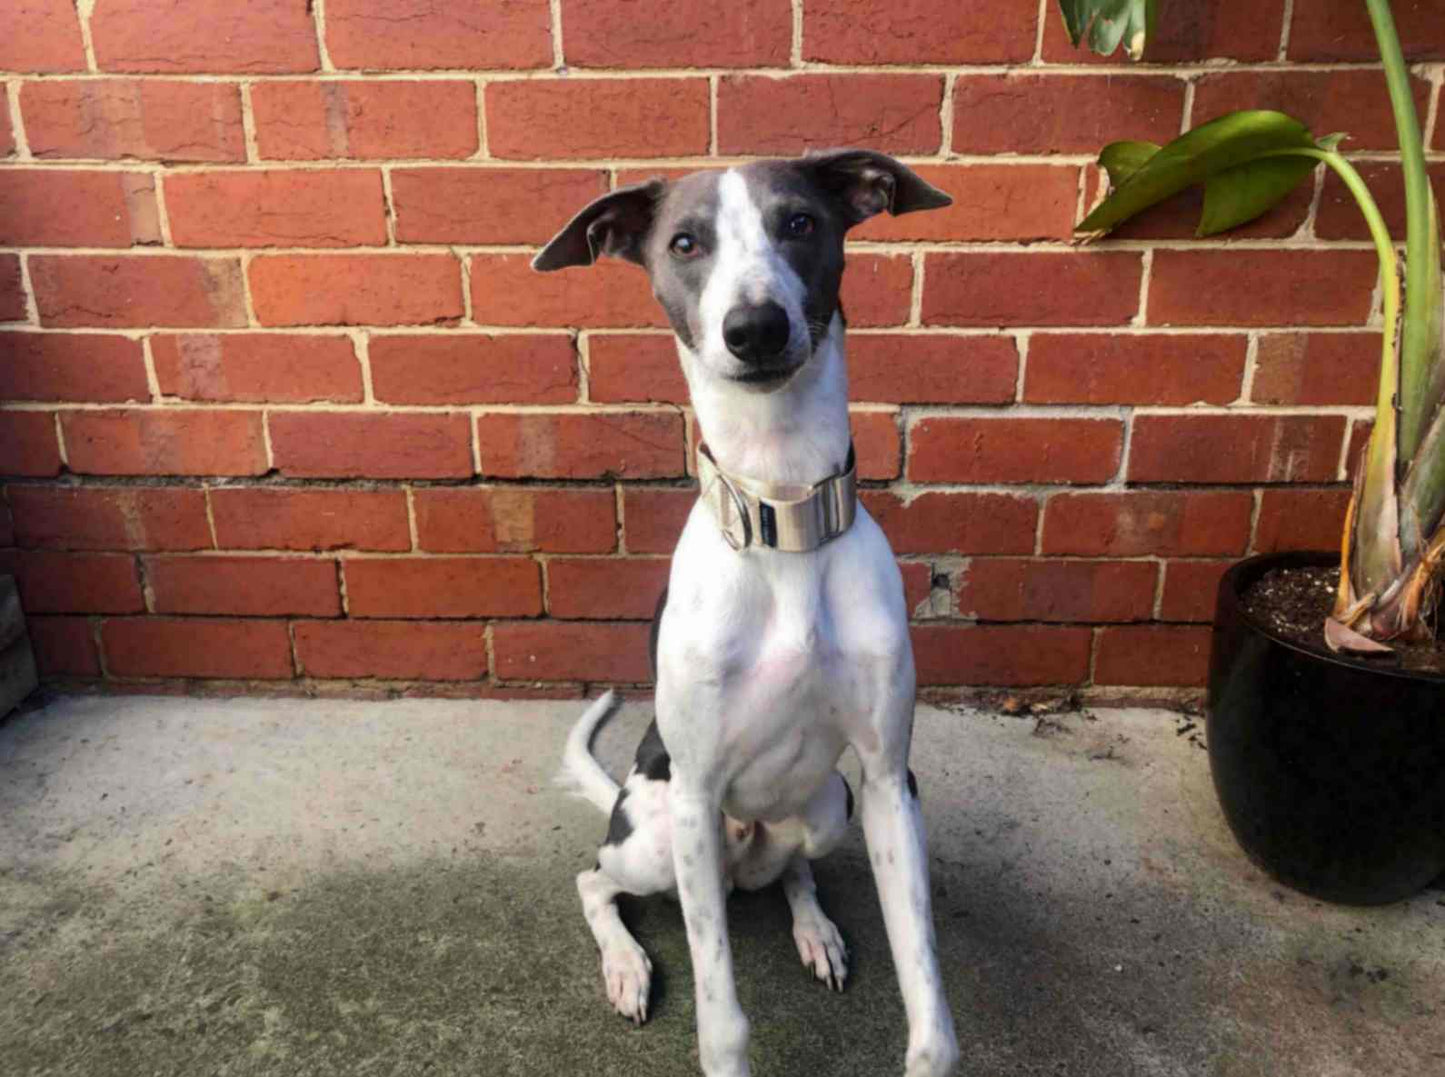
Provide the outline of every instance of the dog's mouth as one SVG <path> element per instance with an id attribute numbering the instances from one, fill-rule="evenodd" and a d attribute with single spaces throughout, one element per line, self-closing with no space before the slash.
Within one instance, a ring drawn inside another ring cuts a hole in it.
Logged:
<path id="1" fill-rule="evenodd" d="M 756 388 L 779 387 L 794 376 L 804 364 L 797 363 L 786 366 L 747 369 L 733 375 L 729 375 L 729 380 Z"/>

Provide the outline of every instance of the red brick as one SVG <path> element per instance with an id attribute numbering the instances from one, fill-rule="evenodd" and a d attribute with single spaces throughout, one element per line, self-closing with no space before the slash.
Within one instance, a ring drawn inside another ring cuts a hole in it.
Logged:
<path id="1" fill-rule="evenodd" d="M 792 9 L 788 0 L 736 0 L 727 4 L 665 0 L 569 0 L 564 11 L 564 51 L 568 65 L 600 68 L 733 67 L 788 66 L 792 39 Z"/>
<path id="2" fill-rule="evenodd" d="M 258 475 L 268 470 L 259 412 L 169 409 L 148 409 L 62 412 L 61 424 L 70 470 L 82 474 L 125 475 Z"/>
<path id="3" fill-rule="evenodd" d="M 1148 555 L 1169 556 L 1223 556 L 1243 554 L 1248 544 L 1254 500 L 1247 492 L 1161 490 L 1112 493 L 1070 493 L 1053 495 L 1046 505 L 1041 550 L 1046 555 L 1129 557 Z"/>
<path id="4" fill-rule="evenodd" d="M 1253 549 L 1256 554 L 1301 551 L 1333 551 L 1342 548 L 1345 519 L 1352 492 L 1346 486 L 1321 489 L 1269 489 L 1262 492 Z"/>
<path id="5" fill-rule="evenodd" d="M 1000 336 L 966 336 L 938 334 L 852 334 L 847 341 L 850 394 L 852 400 L 908 404 L 983 403 L 1004 403 L 1014 400 L 1018 371 L 1018 354 L 1013 340 Z"/>
<path id="6" fill-rule="evenodd" d="M 344 170 L 291 170 L 188 173 L 166 177 L 164 195 L 176 247 L 330 247 L 386 244 L 385 199 L 380 171 L 348 169 Z"/>
<path id="7" fill-rule="evenodd" d="M 493 647 L 496 675 L 505 680 L 550 681 L 647 682 L 651 680 L 648 653 L 649 625 L 630 623 L 584 623 L 544 622 L 499 624 L 493 627 Z"/>
<path id="8" fill-rule="evenodd" d="M 1331 0 L 1295 0 L 1288 52 L 1289 60 L 1314 62 L 1339 60 L 1376 63 L 1380 57 L 1366 4 L 1341 4 Z M 1390 5 L 1406 58 L 1412 61 L 1445 59 L 1445 22 L 1439 0 L 1394 0 Z"/>
<path id="9" fill-rule="evenodd" d="M 1082 253 L 993 253 L 971 252 L 930 254 L 926 257 L 922 315 L 924 323 L 975 326 L 1058 325 L 1083 326 L 1119 325 L 1128 323 L 1137 313 L 1142 262 L 1137 252 L 1094 252 Z M 1160 251 L 1158 257 L 1173 253 Z"/>
<path id="10" fill-rule="evenodd" d="M 1148 300 L 1148 317 L 1151 324 L 1258 326 L 1324 325 L 1362 325 L 1369 314 L 1379 264 L 1373 251 L 1212 250 L 1159 250 L 1155 254 Z"/>
<path id="11" fill-rule="evenodd" d="M 901 439 L 896 412 L 854 411 L 850 413 L 851 430 L 856 453 L 858 478 L 865 480 L 889 480 L 899 477 L 901 458 Z"/>
<path id="12" fill-rule="evenodd" d="M 771 76 L 724 76 L 719 83 L 717 107 L 718 151 L 723 154 L 797 154 L 806 149 L 860 144 L 889 153 L 934 154 L 941 144 L 940 110 L 943 85 L 942 76 L 906 74 L 810 74 L 779 79 Z"/>
<path id="13" fill-rule="evenodd" d="M 898 561 L 898 567 L 902 577 L 906 609 L 910 619 L 921 616 L 928 616 L 932 613 L 931 602 L 934 575 L 931 564 L 920 562 L 908 562 Z"/>
<path id="14" fill-rule="evenodd" d="M 265 325 L 398 325 L 448 324 L 463 316 L 460 264 L 451 254 L 334 254 L 326 255 L 268 255 L 251 261 L 250 280 L 256 317 Z"/>
<path id="15" fill-rule="evenodd" d="M 210 489 L 209 496 L 219 548 L 311 550 L 351 549 L 401 551 L 411 549 L 406 496 L 403 490 L 308 490 L 284 488 L 227 488 Z"/>
<path id="16" fill-rule="evenodd" d="M 700 78 L 607 80 L 531 80 L 488 84 L 485 96 L 489 150 L 494 157 L 516 159 L 602 159 L 614 157 L 665 157 L 707 154 L 710 135 L 708 82 Z"/>
<path id="17" fill-rule="evenodd" d="M 14 321 L 28 319 L 28 309 L 22 279 L 19 255 L 0 253 L 0 321 Z"/>
<path id="18" fill-rule="evenodd" d="M 577 360 L 571 339 L 564 335 L 490 335 L 469 333 L 440 336 L 373 336 L 368 347 L 374 394 L 378 401 L 402 404 L 571 403 L 578 398 Z"/>
<path id="19" fill-rule="evenodd" d="M 242 402 L 303 403 L 315 401 L 357 402 L 362 399 L 361 371 L 351 339 L 339 336 L 244 333 L 238 334 L 193 334 L 151 336 L 152 355 L 161 394 L 191 400 Z"/>
<path id="20" fill-rule="evenodd" d="M 183 557 L 166 556 L 143 558 L 144 569 L 156 612 L 166 614 L 216 614 L 269 617 L 291 615 L 336 616 L 342 613 L 336 562 L 320 559 L 233 556 L 215 557 Z"/>
<path id="21" fill-rule="evenodd" d="M 914 424 L 910 433 L 909 479 L 921 482 L 1014 483 L 1099 483 L 1111 480 L 1118 470 L 1123 441 L 1123 425 L 1114 419 L 967 418 L 923 418 Z"/>
<path id="22" fill-rule="evenodd" d="M 38 670 L 42 677 L 66 676 L 85 677 L 98 677 L 101 673 L 97 648 L 91 624 L 87 619 L 78 617 L 27 616 L 26 625 L 35 655 Z"/>
<path id="23" fill-rule="evenodd" d="M 0 156 L 12 156 L 16 151 L 16 142 L 10 117 L 9 90 L 6 86 L 0 93 Z"/>
<path id="24" fill-rule="evenodd" d="M 217 82 L 198 83 L 133 79 L 42 80 L 24 83 L 19 95 L 30 152 L 38 158 L 124 159 L 214 162 L 243 162 L 246 156 L 239 86 Z"/>
<path id="25" fill-rule="evenodd" d="M 1067 75 L 1000 74 L 960 76 L 955 83 L 952 148 L 955 153 L 1096 154 L 1103 145 L 1116 140 L 1144 140 L 1164 144 L 1179 136 L 1184 104 L 1184 82 L 1171 76 Z"/>
<path id="26" fill-rule="evenodd" d="M 1286 333 L 1265 334 L 1260 337 L 1251 397 L 1254 402 L 1268 404 L 1325 406 L 1336 405 L 1367 405 L 1375 402 L 1381 356 L 1379 333 Z"/>
<path id="27" fill-rule="evenodd" d="M 697 500 L 697 491 L 693 488 L 641 488 L 623 487 L 623 507 L 625 542 L 628 553 L 671 553 Z"/>
<path id="28" fill-rule="evenodd" d="M 542 612 L 542 593 L 539 566 L 527 557 L 483 557 L 455 558 L 419 558 L 349 559 L 343 562 L 348 610 L 351 617 L 382 618 L 455 618 L 501 616 L 536 616 Z"/>
<path id="29" fill-rule="evenodd" d="M 328 0 L 326 15 L 326 42 L 331 61 L 339 68 L 400 69 L 517 69 L 549 66 L 553 61 L 548 0 L 504 0 L 480 5 L 470 0 Z"/>
<path id="30" fill-rule="evenodd" d="M 161 238 L 154 177 L 145 173 L 65 171 L 57 169 L 7 169 L 0 172 L 0 245 L 29 246 L 127 247 L 138 244 L 160 244 Z"/>
<path id="31" fill-rule="evenodd" d="M 418 489 L 413 493 L 420 549 L 436 552 L 528 553 L 532 552 L 605 553 L 616 549 L 616 521 L 615 498 L 612 489 L 567 489 L 502 486 Z"/>
<path id="32" fill-rule="evenodd" d="M 13 0 L 0 7 L 0 70 L 20 72 L 84 71 L 86 63 L 76 5 L 69 0 Z"/>
<path id="33" fill-rule="evenodd" d="M 324 159 L 467 158 L 478 149 L 476 85 L 466 81 L 325 80 L 257 83 L 250 88 L 258 152 L 262 159 L 314 160 Z"/>
<path id="34" fill-rule="evenodd" d="M 18 332 L 0 332 L 0 399 L 105 402 L 150 399 L 140 342 L 117 336 Z"/>
<path id="35" fill-rule="evenodd" d="M 923 625 L 915 627 L 912 632 L 918 682 L 922 685 L 1012 686 L 1063 685 L 1080 683 L 1087 677 L 1091 642 L 1089 629 L 1073 627 L 988 625 L 984 626 Z"/>
<path id="36" fill-rule="evenodd" d="M 29 476 L 44 477 L 57 475 L 61 465 L 54 412 L 0 411 L 0 473 L 12 476 Z"/>
<path id="37" fill-rule="evenodd" d="M 1196 240 L 1204 202 L 1204 188 L 1195 186 L 1129 219 L 1108 234 L 1110 240 Z M 1296 186 L 1283 200 L 1262 215 L 1229 231 L 1226 236 L 1231 239 L 1277 239 L 1297 236 L 1308 217 L 1314 196 L 1314 182 L 1308 178 Z M 1103 199 L 1101 188 L 1108 186 L 1103 171 L 1094 163 L 1085 167 L 1085 205 L 1091 208 Z"/>
<path id="38" fill-rule="evenodd" d="M 510 478 L 617 478 L 638 479 L 680 476 L 683 472 L 683 422 L 676 412 L 599 412 L 595 413 L 503 413 L 478 416 L 477 429 L 482 475 Z"/>
<path id="39" fill-rule="evenodd" d="M 1317 136 L 1344 131 L 1350 135 L 1347 150 L 1395 150 L 1398 145 L 1385 79 L 1378 70 L 1348 69 L 1328 71 L 1279 70 L 1204 74 L 1197 80 L 1192 122 L 1193 127 L 1231 111 L 1242 109 L 1273 109 L 1288 114 L 1308 126 Z M 1418 111 L 1423 117 L 1430 84 L 1416 77 L 1413 86 Z"/>
<path id="40" fill-rule="evenodd" d="M 589 360 L 588 381 L 590 399 L 597 402 L 659 402 L 685 404 L 689 399 L 689 391 L 679 360 L 675 338 L 671 335 L 649 334 L 592 335 L 588 337 L 587 348 Z"/>
<path id="41" fill-rule="evenodd" d="M 397 217 L 397 240 L 406 243 L 545 243 L 573 214 L 606 190 L 606 173 L 596 170 L 505 168 L 421 168 L 395 170 L 392 174 L 392 195 Z"/>
<path id="42" fill-rule="evenodd" d="M 1145 62 L 1174 63 L 1216 59 L 1230 59 L 1242 61 L 1273 61 L 1277 57 L 1283 19 L 1284 0 L 1213 0 L 1207 4 L 1171 4 L 1163 11 L 1145 56 Z M 1070 43 L 1062 20 L 1054 11 L 1046 21 L 1042 55 L 1044 61 L 1070 64 L 1093 63 L 1125 63 L 1126 58 L 1122 48 L 1110 57 L 1096 57 L 1085 45 L 1075 49 Z"/>
<path id="43" fill-rule="evenodd" d="M 294 629 L 298 662 L 303 675 L 322 678 L 373 678 L 453 681 L 485 678 L 488 666 L 484 624 L 472 622 L 434 623 L 411 621 L 340 621 L 297 622 Z"/>
<path id="44" fill-rule="evenodd" d="M 294 674 L 287 623 L 279 620 L 184 618 L 144 618 L 107 619 L 102 625 L 102 644 L 109 674 L 121 677 L 188 677 L 244 679 L 290 679 Z"/>
<path id="45" fill-rule="evenodd" d="M 1370 240 L 1371 236 L 1357 202 L 1334 170 L 1326 170 L 1323 190 L 1315 224 L 1315 234 L 1322 239 Z M 1357 169 L 1369 188 L 1387 226 L 1397 241 L 1405 238 L 1407 222 L 1404 186 L 1399 166 L 1395 163 L 1362 161 L 1355 164 Z M 1445 202 L 1445 161 L 1428 165 L 1428 171 L 1438 205 Z"/>
<path id="46" fill-rule="evenodd" d="M 0 574 L 14 574 L 26 613 L 122 613 L 143 611 L 145 607 L 134 558 L 126 553 L 73 553 L 50 551 L 16 551 L 0 551 Z"/>
<path id="47" fill-rule="evenodd" d="M 997 493 L 926 492 L 906 500 L 886 491 L 866 491 L 860 496 L 864 506 L 881 526 L 896 553 L 1019 554 L 1033 552 L 1037 527 L 1038 507 L 1032 499 Z"/>
<path id="48" fill-rule="evenodd" d="M 658 598 L 667 587 L 671 564 L 667 558 L 565 558 L 548 560 L 548 612 L 553 617 L 561 619 L 630 619 L 647 620 L 652 618 Z"/>
<path id="49" fill-rule="evenodd" d="M 1228 404 L 1239 398 L 1244 369 L 1247 340 L 1244 335 L 1167 335 L 1133 336 L 1110 334 L 1035 334 L 1030 338 L 1024 400 L 1033 403 L 1128 404 L 1186 405 L 1195 403 Z"/>
<path id="50" fill-rule="evenodd" d="M 1161 619 L 1169 621 L 1209 622 L 1213 619 L 1219 582 L 1222 576 L 1233 565 L 1232 561 L 1169 561 L 1165 567 L 1165 574 L 1159 614 Z"/>
<path id="51" fill-rule="evenodd" d="M 16 540 L 20 546 L 81 550 L 206 550 L 212 545 L 203 492 L 197 488 L 134 486 L 105 487 L 101 486 L 65 487 L 61 486 L 10 486 L 6 492 L 14 520 Z"/>
<path id="52" fill-rule="evenodd" d="M 315 70 L 319 65 L 315 28 L 309 5 L 305 0 L 250 0 L 242 5 L 225 0 L 178 0 L 159 7 L 148 0 L 107 0 L 97 5 L 90 24 L 97 63 L 102 71 L 173 73 L 192 72 L 267 74 Z"/>
<path id="53" fill-rule="evenodd" d="M 482 254 L 469 259 L 473 320 L 481 325 L 596 328 L 659 327 L 667 325 L 664 314 L 652 296 L 647 278 L 641 270 L 627 262 L 604 260 L 591 267 L 539 274 L 530 268 L 530 256 L 519 254 Z"/>
<path id="54" fill-rule="evenodd" d="M 1100 630 L 1093 682 L 1100 685 L 1196 687 L 1203 685 L 1207 675 L 1210 649 L 1211 630 L 1205 626 L 1112 626 Z"/>
<path id="55" fill-rule="evenodd" d="M 365 477 L 378 479 L 471 477 L 473 468 L 468 417 L 462 414 L 350 413 L 283 412 L 268 417 L 275 468 L 291 476 L 329 478 Z"/>
<path id="56" fill-rule="evenodd" d="M 882 214 L 865 223 L 853 235 L 853 239 L 895 241 L 918 240 L 928 241 L 1059 240 L 1071 239 L 1078 198 L 1078 170 L 1076 166 L 971 164 L 964 166 L 920 166 L 915 169 L 923 179 L 953 197 L 952 207 L 897 216 Z"/>
<path id="57" fill-rule="evenodd" d="M 913 259 L 903 255 L 864 255 L 855 253 L 849 256 L 840 292 L 840 303 L 852 328 L 888 327 L 901 325 L 909 320 L 913 277 Z"/>
<path id="58" fill-rule="evenodd" d="M 32 255 L 28 261 L 41 323 L 50 326 L 145 327 L 243 327 L 247 321 L 240 259 L 161 256 Z"/>
<path id="59" fill-rule="evenodd" d="M 956 580 L 959 615 L 983 621 L 1112 622 L 1148 620 L 1153 612 L 1158 568 L 1153 562 L 1001 559 L 974 558 Z"/>
<path id="60" fill-rule="evenodd" d="M 1128 476 L 1130 482 L 1250 483 L 1255 482 L 1329 482 L 1336 477 L 1347 420 L 1338 416 L 1230 415 L 1139 416 L 1135 417 Z"/>
<path id="61" fill-rule="evenodd" d="M 1030 0 L 1002 0 L 979 6 L 936 2 L 932 0 L 903 0 L 885 5 L 863 0 L 812 0 L 803 7 L 803 58 L 809 60 L 843 64 L 956 64 L 1017 63 L 1031 59 L 1035 46 L 1038 7 Z"/>

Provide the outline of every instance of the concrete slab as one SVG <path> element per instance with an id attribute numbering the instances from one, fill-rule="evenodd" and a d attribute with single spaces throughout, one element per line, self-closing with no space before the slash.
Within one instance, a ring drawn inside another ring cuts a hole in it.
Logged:
<path id="1" fill-rule="evenodd" d="M 624 911 L 660 970 L 650 1025 L 635 1031 L 608 1010 L 571 876 L 590 861 L 605 824 L 588 805 L 556 794 L 547 783 L 577 704 L 88 698 L 64 698 L 0 725 L 0 1066 L 7 1075 L 293 1074 L 670 1075 L 696 1072 L 689 970 L 678 907 L 662 898 L 630 903 Z M 1165 712 L 1109 711 L 1047 720 L 923 709 L 913 753 L 929 824 L 941 952 L 969 1074 L 1369 1077 L 1445 1073 L 1445 901 L 1439 891 L 1378 911 L 1327 907 L 1271 885 L 1236 850 L 1215 807 L 1198 733 Z M 902 1072 L 904 1019 L 857 828 L 850 842 L 816 869 L 824 902 L 856 954 L 848 992 L 838 997 L 815 985 L 797 963 L 780 894 L 738 895 L 729 906 L 743 1003 L 754 1023 L 753 1070 L 758 1077 L 880 1075 Z M 649 715 L 635 704 L 603 733 L 602 753 L 620 771 Z"/>

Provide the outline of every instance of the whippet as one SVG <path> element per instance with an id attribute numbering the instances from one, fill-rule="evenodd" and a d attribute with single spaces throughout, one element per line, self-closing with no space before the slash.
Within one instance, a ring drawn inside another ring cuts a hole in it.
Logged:
<path id="1" fill-rule="evenodd" d="M 948 205 L 950 198 L 886 155 L 840 151 L 766 162 L 617 189 L 586 206 L 535 256 L 534 269 L 590 265 L 602 254 L 640 263 L 670 321 L 705 445 L 697 451 L 700 496 L 685 525 L 653 628 L 656 716 L 620 789 L 590 754 L 591 737 L 614 703 L 611 693 L 589 708 L 568 739 L 563 771 L 612 820 L 595 867 L 576 879 L 584 911 L 599 948 L 608 1001 L 623 1015 L 640 1023 L 647 1015 L 651 963 L 618 916 L 617 895 L 678 891 L 694 970 L 700 1063 L 707 1077 L 747 1077 L 748 1022 L 737 1001 L 724 904 L 730 886 L 757 888 L 782 879 L 799 955 L 819 980 L 841 990 L 848 957 L 838 930 L 819 905 L 809 864 L 839 844 L 852 811 L 852 794 L 835 764 L 848 746 L 860 759 L 862 822 L 909 1025 L 905 1077 L 939 1077 L 954 1069 L 958 1049 L 935 953 L 924 831 L 913 777 L 907 766 L 915 700 L 915 673 L 900 573 L 885 535 L 856 500 L 839 289 L 847 229 L 884 210 L 897 214 Z"/>

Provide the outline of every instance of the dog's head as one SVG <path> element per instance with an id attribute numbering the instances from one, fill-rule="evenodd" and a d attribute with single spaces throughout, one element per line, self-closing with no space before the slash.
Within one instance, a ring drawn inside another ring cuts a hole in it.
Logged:
<path id="1" fill-rule="evenodd" d="M 536 256 L 532 264 L 540 272 L 591 264 L 602 254 L 642 264 L 679 340 L 709 375 L 768 392 L 783 385 L 809 361 L 838 310 L 846 230 L 883 211 L 898 214 L 950 205 L 950 198 L 887 155 L 861 150 L 842 150 L 787 160 L 759 161 L 728 170 L 695 173 L 673 182 L 657 180 L 616 190 L 587 205 Z"/>

